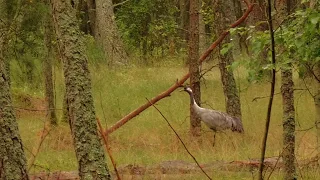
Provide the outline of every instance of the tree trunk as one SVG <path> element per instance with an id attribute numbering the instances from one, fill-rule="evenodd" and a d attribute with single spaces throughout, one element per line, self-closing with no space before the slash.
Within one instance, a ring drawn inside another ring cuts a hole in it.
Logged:
<path id="1" fill-rule="evenodd" d="M 199 16 L 199 54 L 202 54 L 207 48 L 207 43 L 206 39 L 207 39 L 206 35 L 205 24 L 204 18 L 202 13 L 200 11 Z M 204 4 L 204 2 L 202 1 L 200 1 L 200 8 L 198 9 L 202 9 L 201 8 Z"/>
<path id="2" fill-rule="evenodd" d="M 294 100 L 294 86 L 292 74 L 292 64 L 288 64 L 288 68 L 281 68 L 281 89 L 283 104 L 283 150 L 282 154 L 284 165 L 284 180 L 292 180 L 297 179 L 296 169 L 295 164 L 295 117 Z M 294 8 L 294 0 L 286 0 L 284 1 L 280 1 L 276 2 L 275 8 L 277 9 L 276 19 L 279 21 L 274 23 L 279 26 L 284 19 L 289 15 Z"/>
<path id="3" fill-rule="evenodd" d="M 187 41 L 188 39 L 188 35 L 189 15 L 188 10 L 190 6 L 189 1 L 191 0 L 179 0 L 180 19 L 180 24 L 181 32 L 180 30 L 181 37 L 182 39 Z"/>
<path id="4" fill-rule="evenodd" d="M 54 48 L 52 43 L 54 39 L 52 21 L 51 14 L 47 14 L 45 28 L 45 43 L 47 50 L 47 54 L 45 58 L 44 63 L 43 69 L 45 78 L 45 93 L 47 106 L 47 116 L 49 121 L 51 125 L 57 125 L 57 119 L 55 111 L 54 92 L 54 87 L 53 80 L 52 75 L 53 77 L 52 67 L 52 63 L 54 55 Z"/>
<path id="5" fill-rule="evenodd" d="M 12 101 L 10 91 L 10 74 L 8 70 L 8 62 L 4 59 L 6 50 L 8 45 L 9 28 L 8 27 L 9 21 L 5 21 L 7 14 L 0 12 L 0 17 L 3 21 L 0 21 L 0 28 L 2 32 L 0 36 L 0 148 L 0 179 L 10 180 L 14 180 L 18 179 L 27 180 L 29 179 L 27 172 L 27 161 L 25 156 L 16 118 L 12 104 Z M 8 1 L 0 0 L 0 5 L 5 8 Z"/>
<path id="6" fill-rule="evenodd" d="M 239 95 L 234 77 L 233 72 L 227 69 L 233 62 L 232 50 L 224 54 L 221 54 L 222 44 L 219 44 L 219 66 L 225 99 L 226 105 L 226 109 L 227 113 L 233 116 L 241 118 L 241 107 Z M 216 15 L 215 18 L 216 36 L 219 36 L 224 30 L 228 28 L 228 26 L 235 18 L 233 11 L 234 10 L 229 8 L 231 8 L 233 4 L 231 0 L 224 1 L 217 1 L 215 4 Z M 224 43 L 230 43 L 230 34 L 225 38 Z"/>
<path id="7" fill-rule="evenodd" d="M 199 55 L 199 0 L 190 0 L 190 19 L 189 40 L 189 63 L 190 81 L 190 85 L 192 90 L 193 90 L 196 103 L 200 105 L 200 99 L 201 95 L 200 88 L 200 82 L 199 61 L 198 63 Z M 195 136 L 200 136 L 201 128 L 201 121 L 196 115 L 191 106 L 190 107 L 190 130 L 192 135 Z"/>
<path id="8" fill-rule="evenodd" d="M 128 57 L 126 52 L 117 27 L 113 7 L 112 0 L 88 0 L 89 14 L 90 22 L 94 23 L 91 25 L 95 39 L 103 48 L 105 56 L 108 61 L 110 65 L 123 64 L 128 64 Z"/>
<path id="9" fill-rule="evenodd" d="M 106 160 L 101 142 L 97 132 L 97 127 L 92 94 L 91 93 L 91 81 L 87 62 L 87 58 L 85 55 L 85 47 L 76 18 L 76 9 L 70 1 L 62 0 L 52 0 L 51 5 L 52 6 L 55 30 L 57 34 L 59 49 L 62 56 L 66 88 L 68 109 L 68 114 L 71 130 L 73 137 L 74 145 L 79 166 L 79 175 L 81 179 L 110 179 L 109 171 L 106 164 Z"/>
<path id="10" fill-rule="evenodd" d="M 284 165 L 284 179 L 287 180 L 291 180 L 296 179 L 295 162 L 295 120 L 294 97 L 294 84 L 292 78 L 292 70 L 286 70 L 282 69 L 281 72 L 281 77 L 282 81 L 281 90 L 283 102 L 283 150 L 282 154 Z"/>

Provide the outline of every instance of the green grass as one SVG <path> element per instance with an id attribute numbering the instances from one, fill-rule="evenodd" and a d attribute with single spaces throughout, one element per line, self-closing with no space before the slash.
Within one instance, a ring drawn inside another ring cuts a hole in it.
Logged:
<path id="1" fill-rule="evenodd" d="M 208 163 L 216 161 L 229 161 L 259 159 L 264 130 L 268 99 L 264 98 L 253 101 L 254 98 L 268 96 L 270 87 L 269 83 L 253 84 L 247 83 L 245 70 L 241 68 L 235 71 L 236 78 L 240 86 L 241 96 L 243 123 L 246 133 L 242 135 L 228 131 L 217 135 L 217 142 L 212 148 L 213 134 L 203 123 L 201 142 L 197 142 L 189 136 L 189 98 L 186 93 L 174 92 L 168 97 L 158 102 L 157 106 L 170 122 L 186 144 L 188 148 L 200 163 Z M 106 126 L 110 127 L 125 115 L 147 102 L 146 98 L 150 99 L 168 88 L 179 78 L 186 73 L 188 69 L 179 66 L 165 67 L 132 67 L 111 69 L 102 65 L 98 67 L 91 67 L 93 94 L 97 115 Z M 193 162 L 175 135 L 161 116 L 154 108 L 150 107 L 116 131 L 110 135 L 110 143 L 114 158 L 119 166 L 129 164 L 150 165 L 169 160 L 183 160 L 189 162 Z M 66 170 L 76 170 L 77 166 L 75 155 L 73 151 L 71 135 L 67 124 L 60 123 L 58 128 L 52 129 L 44 142 L 36 159 L 37 171 L 47 169 L 51 171 Z M 39 141 L 45 118 L 44 114 L 40 115 L 24 114 L 18 118 L 21 134 L 29 161 L 32 156 L 30 152 L 34 150 Z M 203 106 L 225 111 L 224 97 L 218 69 L 213 69 L 213 71 L 206 74 L 205 79 L 202 83 L 202 96 Z M 270 127 L 266 157 L 278 156 L 281 152 L 282 144 L 282 105 L 281 94 L 275 96 Z M 314 107 L 312 99 L 307 91 L 295 91 L 295 96 L 297 116 L 297 129 L 306 129 L 314 125 Z M 296 155 L 298 160 L 309 158 L 315 155 L 316 142 L 315 129 L 307 131 L 297 131 Z M 248 179 L 257 178 L 257 172 L 252 173 L 247 171 L 239 172 L 222 171 L 209 174 L 215 179 Z M 63 85 L 64 81 L 61 70 L 56 70 L 55 78 L 57 102 L 57 108 L 62 109 Z M 318 169 L 312 168 L 301 170 L 301 174 L 308 179 L 316 179 L 320 177 Z M 184 175 L 185 179 L 202 179 L 206 178 L 201 175 Z M 296 88 L 304 88 L 303 82 L 295 76 Z M 275 171 L 270 179 L 281 179 L 281 172 Z M 280 77 L 277 82 L 276 93 L 280 92 Z M 180 179 L 173 176 L 168 176 L 163 179 Z M 112 169 L 111 164 L 108 159 L 109 168 Z M 58 110 L 59 118 L 62 113 Z"/>

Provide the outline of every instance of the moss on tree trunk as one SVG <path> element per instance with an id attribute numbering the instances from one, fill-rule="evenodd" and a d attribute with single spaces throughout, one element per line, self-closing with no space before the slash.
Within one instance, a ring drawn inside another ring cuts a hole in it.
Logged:
<path id="1" fill-rule="evenodd" d="M 228 51 L 227 53 L 223 54 L 219 53 L 219 67 L 220 71 L 222 84 L 225 97 L 226 106 L 226 110 L 228 114 L 241 118 L 241 107 L 239 95 L 234 77 L 233 72 L 226 68 L 231 65 L 233 61 L 232 51 Z M 219 36 L 224 30 L 228 28 L 228 27 L 235 18 L 234 11 L 229 7 L 233 7 L 233 2 L 230 0 L 224 1 L 217 1 L 214 7 L 216 11 L 215 22 L 216 36 Z M 229 34 L 222 43 L 231 43 Z M 223 45 L 219 45 L 219 52 L 221 51 Z"/>
<path id="2" fill-rule="evenodd" d="M 106 164 L 106 160 L 101 142 L 97 132 L 96 118 L 95 115 L 93 99 L 91 91 L 91 81 L 88 67 L 87 58 L 85 55 L 85 47 L 81 32 L 80 32 L 78 22 L 76 18 L 76 8 L 70 1 L 62 0 L 52 0 L 52 7 L 54 20 L 54 24 L 58 39 L 59 50 L 63 60 L 64 72 L 65 79 L 69 121 L 74 141 L 74 145 L 79 166 L 79 176 L 83 179 L 110 179 L 109 171 Z"/>
<path id="3" fill-rule="evenodd" d="M 18 126 L 12 104 L 12 101 L 10 91 L 10 76 L 8 70 L 8 62 L 4 60 L 5 55 L 5 51 L 7 48 L 8 37 L 9 31 L 6 25 L 5 25 L 0 22 L 0 30 L 1 28 L 3 33 L 0 37 L 0 179 L 10 180 L 14 180 L 21 179 L 25 180 L 29 179 L 27 172 L 27 163 L 23 148 L 22 142 L 19 133 Z M 1 6 L 4 1 L 0 1 Z"/>
<path id="4" fill-rule="evenodd" d="M 281 78 L 282 82 L 281 89 L 283 104 L 283 150 L 282 154 L 284 165 L 284 179 L 288 180 L 292 180 L 298 178 L 296 177 L 295 162 L 295 120 L 294 97 L 294 89 L 293 91 L 294 84 L 292 78 L 292 71 L 291 69 L 289 70 L 281 70 Z"/>
<path id="5" fill-rule="evenodd" d="M 190 86 L 194 93 L 194 98 L 196 102 L 196 103 L 200 105 L 200 99 L 201 95 L 200 88 L 200 82 L 199 61 L 198 62 L 199 54 L 199 1 L 197 0 L 190 0 L 190 18 L 189 39 L 189 62 L 190 82 Z M 196 112 L 194 112 L 192 107 L 190 105 L 190 130 L 192 135 L 195 136 L 200 136 L 201 124 L 201 120 L 197 117 Z"/>

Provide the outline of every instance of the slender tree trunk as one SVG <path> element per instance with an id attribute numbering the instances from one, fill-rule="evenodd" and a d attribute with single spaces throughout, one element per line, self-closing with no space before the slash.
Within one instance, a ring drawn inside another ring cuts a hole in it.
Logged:
<path id="1" fill-rule="evenodd" d="M 227 113 L 233 116 L 241 118 L 241 107 L 239 95 L 234 77 L 233 72 L 226 68 L 231 65 L 233 62 L 232 50 L 222 55 L 220 52 L 222 48 L 222 43 L 219 47 L 219 66 L 225 99 L 226 105 L 226 109 Z M 228 25 L 236 18 L 233 13 L 233 9 L 230 9 L 233 4 L 231 0 L 227 0 L 225 1 L 217 1 L 215 5 L 216 14 L 215 19 L 216 35 L 218 36 L 223 30 L 227 29 Z M 225 38 L 224 43 L 230 43 L 230 34 Z"/>
<path id="2" fill-rule="evenodd" d="M 7 14 L 0 12 L 0 17 L 2 20 L 0 23 L 1 34 L 0 37 L 0 148 L 0 179 L 9 180 L 17 180 L 15 179 L 28 180 L 29 178 L 27 172 L 27 161 L 25 156 L 23 147 L 14 110 L 12 104 L 10 89 L 10 74 L 8 70 L 8 62 L 4 59 L 6 55 L 5 54 L 8 47 L 9 28 L 8 27 L 9 21 L 6 21 Z M 0 7 L 6 7 L 6 4 L 10 1 L 0 0 Z"/>
<path id="3" fill-rule="evenodd" d="M 282 155 L 284 163 L 284 180 L 292 180 L 297 179 L 296 169 L 295 164 L 295 118 L 294 99 L 294 86 L 292 74 L 292 65 L 288 64 L 289 68 L 281 68 L 281 90 L 283 102 L 283 150 Z M 274 22 L 278 27 L 282 21 L 290 14 L 293 9 L 294 5 L 294 0 L 286 0 L 284 1 L 280 1 L 276 2 L 277 14 L 277 18 L 278 22 Z"/>
<path id="4" fill-rule="evenodd" d="M 207 47 L 207 43 L 206 39 L 207 39 L 206 35 L 205 24 L 204 18 L 202 13 L 200 11 L 199 16 L 199 54 L 201 54 L 205 51 Z M 201 0 L 199 6 L 200 4 L 200 8 L 198 9 L 202 9 L 201 8 L 204 4 L 205 3 Z"/>
<path id="5" fill-rule="evenodd" d="M 52 6 L 55 30 L 57 34 L 59 49 L 62 55 L 66 88 L 69 120 L 74 141 L 74 145 L 79 166 L 79 175 L 81 179 L 110 179 L 109 171 L 106 164 L 106 160 L 101 142 L 97 132 L 97 127 L 93 101 L 93 98 L 91 92 L 91 81 L 87 62 L 87 58 L 85 55 L 85 47 L 76 18 L 76 7 L 73 7 L 71 1 L 61 0 L 52 0 Z"/>
<path id="6" fill-rule="evenodd" d="M 90 21 L 92 20 L 93 25 L 93 33 L 96 40 L 103 48 L 107 59 L 110 65 L 123 64 L 128 64 L 128 57 L 126 52 L 117 27 L 113 7 L 112 0 L 88 0 L 89 14 Z M 95 14 L 92 14 L 94 10 Z"/>
<path id="7" fill-rule="evenodd" d="M 47 115 L 48 119 L 52 126 L 53 125 L 57 125 L 57 119 L 55 111 L 54 94 L 54 87 L 53 80 L 52 75 L 53 77 L 52 67 L 52 63 L 54 55 L 54 48 L 52 43 L 54 39 L 52 21 L 51 14 L 47 14 L 45 29 L 45 43 L 47 50 L 47 54 L 44 61 L 44 65 L 43 67 L 45 79 L 45 92 L 47 107 Z"/>
<path id="8" fill-rule="evenodd" d="M 189 1 L 191 0 L 179 0 L 180 19 L 180 23 L 181 33 L 179 34 L 183 35 L 181 37 L 182 39 L 187 41 L 188 39 L 188 33 L 189 17 L 189 8 L 190 6 Z"/>
<path id="9" fill-rule="evenodd" d="M 196 103 L 200 105 L 201 97 L 200 86 L 200 82 L 199 61 L 198 63 L 199 55 L 199 0 L 190 0 L 190 19 L 189 40 L 189 63 L 190 81 L 190 85 L 192 90 L 193 90 Z M 194 109 L 190 105 L 190 130 L 192 135 L 195 136 L 200 136 L 201 128 L 201 121 L 198 117 L 197 119 L 196 113 L 192 110 Z"/>
<path id="10" fill-rule="evenodd" d="M 298 178 L 296 177 L 295 164 L 295 120 L 294 97 L 294 84 L 292 78 L 292 71 L 291 69 L 287 70 L 282 69 L 281 72 L 281 77 L 282 81 L 281 90 L 283 102 L 283 150 L 282 155 L 284 163 L 284 179 L 287 180 L 292 180 Z"/>

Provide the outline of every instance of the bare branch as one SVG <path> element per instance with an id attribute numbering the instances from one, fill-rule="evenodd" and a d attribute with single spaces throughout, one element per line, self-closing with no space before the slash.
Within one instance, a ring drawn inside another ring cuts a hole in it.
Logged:
<path id="1" fill-rule="evenodd" d="M 276 78 L 275 79 L 276 73 L 276 71 L 274 67 L 271 71 L 272 73 L 272 78 L 269 101 L 267 112 L 267 115 L 265 127 L 265 131 L 262 144 L 261 156 L 259 170 L 259 180 L 263 180 L 263 172 L 265 155 L 267 143 L 268 134 L 270 121 L 271 119 L 271 115 L 273 100 L 275 88 Z M 268 21 L 269 29 L 271 44 L 272 64 L 274 65 L 276 64 L 275 45 L 274 33 L 273 28 L 271 10 L 271 0 L 268 0 L 267 12 L 268 16 Z"/>
<path id="2" fill-rule="evenodd" d="M 101 134 L 103 141 L 105 145 L 105 147 L 109 156 L 113 166 L 118 179 L 119 180 L 121 180 L 119 173 L 117 169 L 116 164 L 111 153 L 108 143 L 108 140 L 106 136 L 103 132 L 103 129 L 100 121 L 97 117 L 96 119 L 98 124 L 100 134 Z"/>
<path id="3" fill-rule="evenodd" d="M 130 1 L 131 0 L 126 0 L 124 1 L 113 5 L 113 9 L 114 8 L 118 6 L 122 5 Z"/>

